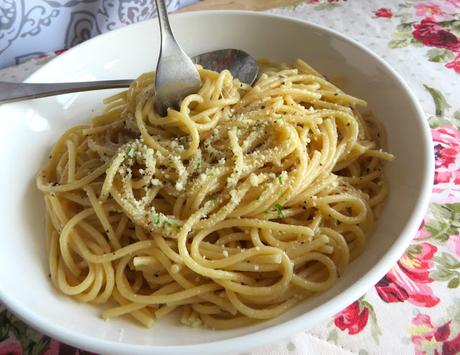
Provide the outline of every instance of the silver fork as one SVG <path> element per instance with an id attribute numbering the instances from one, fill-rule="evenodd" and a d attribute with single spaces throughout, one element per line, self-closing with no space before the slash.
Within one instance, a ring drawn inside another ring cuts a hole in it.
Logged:
<path id="1" fill-rule="evenodd" d="M 160 27 L 161 39 L 161 44 L 158 62 L 156 71 L 155 88 L 156 93 L 155 100 L 155 109 L 161 115 L 165 115 L 168 107 L 176 108 L 183 99 L 185 97 L 190 94 L 195 93 L 199 90 L 201 83 L 199 74 L 193 62 L 181 48 L 175 39 L 170 26 L 167 11 L 164 0 L 155 0 Z"/>

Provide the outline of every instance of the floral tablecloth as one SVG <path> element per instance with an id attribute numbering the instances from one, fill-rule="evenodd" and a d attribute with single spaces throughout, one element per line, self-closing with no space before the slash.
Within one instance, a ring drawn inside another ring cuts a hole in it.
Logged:
<path id="1" fill-rule="evenodd" d="M 394 67 L 407 81 L 418 97 L 426 113 L 426 118 L 431 127 L 436 165 L 431 205 L 410 246 L 388 273 L 368 292 L 335 316 L 311 329 L 294 335 L 289 339 L 246 353 L 251 354 L 436 354 L 450 355 L 460 353 L 460 81 L 460 0 L 405 1 L 399 0 L 316 0 L 298 1 L 267 0 L 266 4 L 275 6 L 269 12 L 300 18 L 334 29 L 353 38 L 367 46 Z M 4 307 L 0 306 L 0 354 L 74 354 L 83 352 L 39 334 L 17 319 Z M 21 80 L 58 53 L 54 53 L 30 61 L 22 65 L 0 71 L 0 80 Z M 256 2 L 248 0 L 244 5 L 246 9 Z M 223 2 L 242 5 L 243 1 Z M 260 1 L 254 8 L 261 8 Z"/>

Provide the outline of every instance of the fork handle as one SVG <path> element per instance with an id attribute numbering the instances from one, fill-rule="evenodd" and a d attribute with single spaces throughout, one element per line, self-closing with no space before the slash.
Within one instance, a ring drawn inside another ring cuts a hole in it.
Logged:
<path id="1" fill-rule="evenodd" d="M 86 82 L 53 83 L 28 83 L 0 82 L 0 104 L 3 103 L 18 101 L 26 99 L 40 98 L 50 96 L 75 92 L 117 88 L 124 88 L 129 86 L 134 79 L 129 80 L 114 80 Z"/>

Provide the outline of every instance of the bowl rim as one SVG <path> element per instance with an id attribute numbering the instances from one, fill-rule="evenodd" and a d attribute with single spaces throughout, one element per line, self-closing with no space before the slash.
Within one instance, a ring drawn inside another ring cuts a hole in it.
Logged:
<path id="1" fill-rule="evenodd" d="M 195 11 L 172 14 L 172 18 L 184 18 L 206 16 L 241 16 L 275 18 L 288 22 L 300 24 L 320 31 L 330 36 L 338 38 L 367 53 L 398 81 L 401 87 L 410 100 L 421 123 L 424 143 L 423 152 L 425 156 L 425 168 L 422 179 L 422 188 L 417 199 L 416 205 L 398 238 L 376 264 L 351 286 L 321 305 L 310 311 L 285 322 L 248 334 L 211 342 L 186 345 L 159 346 L 122 343 L 81 334 L 73 330 L 55 325 L 51 320 L 42 318 L 39 314 L 32 310 L 24 307 L 0 288 L 0 299 L 9 311 L 39 331 L 67 344 L 99 353 L 128 354 L 181 354 L 186 353 L 213 354 L 230 350 L 235 352 L 248 350 L 264 344 L 272 343 L 309 327 L 306 323 L 313 324 L 319 322 L 343 309 L 364 294 L 383 277 L 405 251 L 416 232 L 429 204 L 434 171 L 434 159 L 431 148 L 432 141 L 429 127 L 423 110 L 416 96 L 398 72 L 371 50 L 353 39 L 323 26 L 300 19 L 271 13 L 240 10 L 208 10 L 204 11 Z M 53 63 L 63 60 L 68 56 L 81 49 L 98 41 L 105 40 L 121 31 L 137 26 L 144 26 L 146 21 L 142 21 L 99 35 L 68 50 L 39 69 L 27 78 L 24 82 L 34 82 L 35 77 Z"/>

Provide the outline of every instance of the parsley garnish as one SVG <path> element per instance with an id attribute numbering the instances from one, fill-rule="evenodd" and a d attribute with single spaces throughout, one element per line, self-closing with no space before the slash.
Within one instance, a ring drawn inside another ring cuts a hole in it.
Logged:
<path id="1" fill-rule="evenodd" d="M 277 202 L 274 206 L 275 208 L 276 213 L 277 211 L 278 217 L 284 217 L 283 210 L 282 211 L 282 206 L 278 203 Z"/>
<path id="2" fill-rule="evenodd" d="M 130 145 L 126 147 L 125 151 L 125 155 L 128 157 L 133 158 L 134 156 L 135 150 L 133 146 Z"/>
<path id="3" fill-rule="evenodd" d="M 153 223 L 157 225 L 160 223 L 160 215 L 158 214 L 154 214 L 152 218 Z"/>
<path id="4" fill-rule="evenodd" d="M 163 222 L 163 225 L 170 226 L 173 224 L 168 220 L 166 218 Z"/>
<path id="5" fill-rule="evenodd" d="M 278 177 L 278 181 L 281 186 L 283 184 L 283 180 L 281 175 L 279 176 Z"/>

